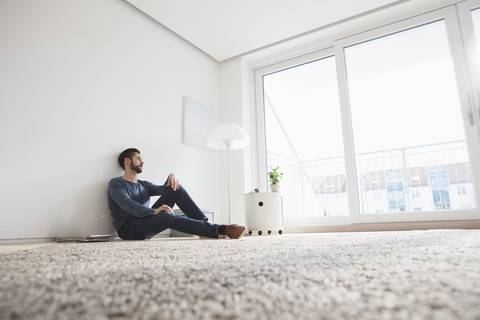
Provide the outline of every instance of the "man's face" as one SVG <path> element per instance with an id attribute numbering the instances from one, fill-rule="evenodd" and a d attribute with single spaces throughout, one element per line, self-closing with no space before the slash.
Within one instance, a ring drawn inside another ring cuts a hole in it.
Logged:
<path id="1" fill-rule="evenodd" d="M 144 162 L 143 162 L 141 157 L 140 154 L 136 153 L 134 153 L 130 162 L 130 169 L 136 172 L 137 173 L 141 173 L 142 171 L 143 166 Z"/>

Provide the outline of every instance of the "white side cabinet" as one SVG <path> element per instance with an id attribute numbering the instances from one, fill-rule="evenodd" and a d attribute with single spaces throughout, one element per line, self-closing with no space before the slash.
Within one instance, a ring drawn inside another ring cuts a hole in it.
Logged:
<path id="1" fill-rule="evenodd" d="M 282 234 L 283 230 L 283 208 L 282 197 L 280 193 L 270 192 L 259 192 L 257 193 L 249 193 L 244 195 L 245 208 L 246 212 L 246 218 L 248 233 L 251 234 L 257 233 L 258 235 L 275 233 Z"/>

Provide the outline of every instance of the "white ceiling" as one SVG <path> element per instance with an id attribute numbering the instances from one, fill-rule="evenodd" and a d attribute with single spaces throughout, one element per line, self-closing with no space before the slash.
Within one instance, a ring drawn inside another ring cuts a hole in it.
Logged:
<path id="1" fill-rule="evenodd" d="M 240 0 L 126 0 L 130 3 L 172 31 L 217 60 L 221 61 L 267 46 L 326 26 L 359 15 L 405 0 Z"/>

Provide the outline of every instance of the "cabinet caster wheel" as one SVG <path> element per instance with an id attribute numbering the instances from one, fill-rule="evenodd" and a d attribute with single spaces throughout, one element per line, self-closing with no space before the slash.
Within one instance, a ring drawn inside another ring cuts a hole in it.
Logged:
<path id="1" fill-rule="evenodd" d="M 262 231 L 261 230 L 259 231 L 258 232 L 259 237 L 261 234 L 262 236 Z"/>
<path id="2" fill-rule="evenodd" d="M 270 235 L 272 231 L 270 230 L 268 230 L 268 234 Z"/>
<path id="3" fill-rule="evenodd" d="M 280 235 L 284 232 L 281 230 L 278 231 L 279 235 Z"/>
<path id="4" fill-rule="evenodd" d="M 252 231 L 250 229 L 248 232 L 249 235 L 252 235 Z"/>

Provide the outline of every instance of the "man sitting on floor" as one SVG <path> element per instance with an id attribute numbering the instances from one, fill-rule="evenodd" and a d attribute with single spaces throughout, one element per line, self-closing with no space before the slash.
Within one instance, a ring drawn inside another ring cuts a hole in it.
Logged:
<path id="1" fill-rule="evenodd" d="M 156 185 L 150 182 L 137 179 L 137 174 L 142 173 L 143 162 L 138 149 L 130 148 L 123 151 L 118 157 L 118 161 L 124 172 L 123 176 L 111 179 L 108 188 L 108 201 L 114 225 L 120 238 L 127 240 L 141 240 L 151 238 L 168 228 L 182 232 L 213 238 L 217 238 L 221 235 L 234 239 L 242 237 L 245 231 L 245 227 L 234 224 L 230 225 L 209 224 L 208 219 L 193 201 L 187 192 L 179 183 L 178 179 L 172 172 L 163 185 Z M 160 195 L 160 197 L 150 209 L 149 205 L 150 196 Z M 176 204 L 186 216 L 174 214 L 172 208 Z"/>

